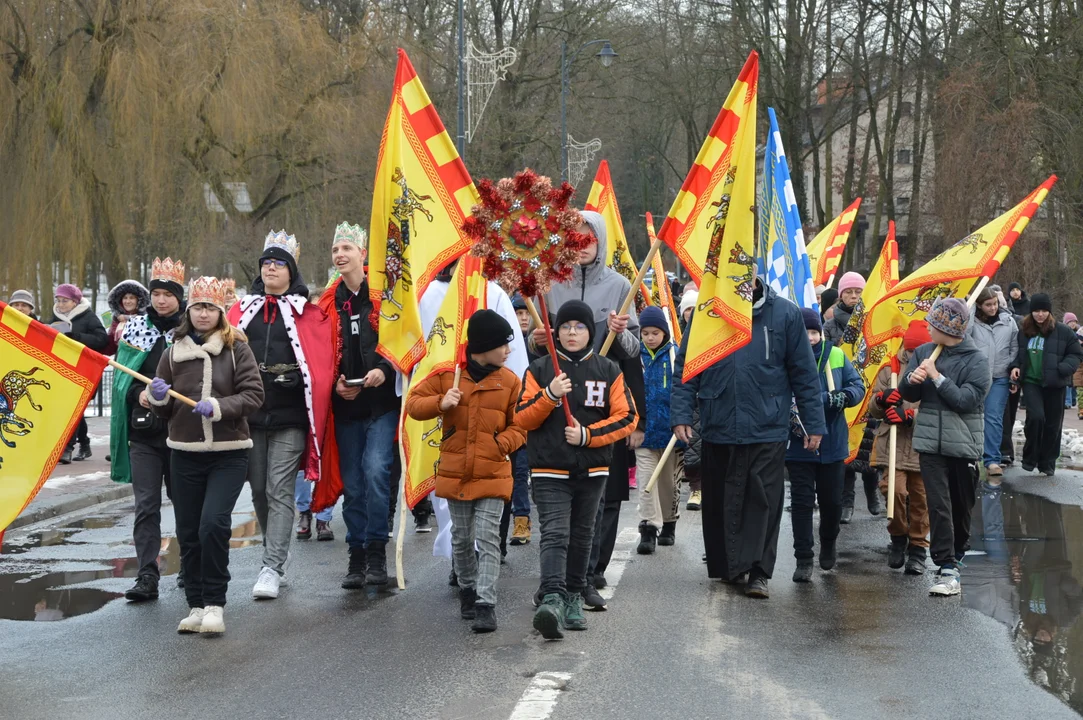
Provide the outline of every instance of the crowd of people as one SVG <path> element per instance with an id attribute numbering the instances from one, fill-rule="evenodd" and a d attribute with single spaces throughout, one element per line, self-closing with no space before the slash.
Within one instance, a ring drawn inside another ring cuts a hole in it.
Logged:
<path id="1" fill-rule="evenodd" d="M 604 219 L 584 210 L 580 230 L 595 240 L 580 253 L 578 272 L 546 295 L 554 333 L 537 326 L 524 300 L 489 282 L 487 306 L 468 319 L 465 367 L 407 385 L 380 352 L 379 306 L 370 299 L 365 232 L 349 222 L 336 227 L 329 253 L 336 277 L 323 291 L 309 291 L 298 266 L 299 242 L 284 232 L 270 233 L 257 260 L 257 278 L 239 300 L 231 279 L 186 276 L 183 262 L 155 259 L 148 286 L 126 279 L 108 294 L 113 321 L 107 330 L 76 285 L 55 288 L 52 324 L 60 331 L 153 380 L 148 386 L 118 372 L 114 377 L 110 448 L 113 480 L 133 484 L 138 578 L 125 597 L 136 603 L 158 598 L 162 488 L 173 503 L 183 567 L 178 579 L 190 607 L 177 632 L 219 634 L 225 630 L 232 511 L 247 481 L 263 539 L 261 568 L 251 590 L 254 599 L 273 600 L 286 582 L 292 541 L 311 539 L 334 541 L 330 516 L 341 494 L 348 557 L 341 586 L 351 590 L 388 584 L 388 551 L 402 470 L 399 436 L 403 411 L 416 420 L 442 420 L 435 494 L 414 508 L 415 530 L 428 533 L 431 514 L 440 526 L 433 552 L 452 558 L 450 584 L 459 586 L 459 613 L 479 633 L 497 630 L 497 583 L 507 546 L 532 543 L 531 505 L 537 513 L 541 571 L 533 625 L 547 640 L 587 628 L 585 611 L 607 610 L 605 574 L 613 555 L 621 507 L 638 477 L 639 555 L 676 543 L 683 484 L 688 484 L 687 511 L 701 511 L 707 576 L 742 586 L 749 598 L 768 598 L 789 479 L 796 583 L 812 582 L 816 557 L 823 572 L 835 568 L 842 526 L 852 521 L 858 475 L 872 516 L 884 514 L 888 466 L 894 465 L 894 513 L 888 520 L 888 567 L 923 576 L 929 555 L 937 571 L 931 595 L 958 595 L 978 482 L 995 487 L 1016 459 L 1012 434 L 1020 401 L 1026 412 L 1022 469 L 1053 475 L 1059 454 L 1063 416 L 1083 382 L 1078 320 L 1069 312 L 1056 322 L 1050 296 L 989 285 L 970 308 L 961 298 L 942 298 L 905 332 L 897 384 L 886 366 L 869 389 L 842 348 L 843 334 L 866 283 L 856 271 L 843 274 L 836 289 L 817 288 L 821 311 L 800 308 L 755 280 L 751 342 L 684 382 L 685 352 L 698 301 L 695 285 L 686 286 L 675 313 L 686 341 L 678 348 L 666 307 L 620 313 L 631 283 L 604 263 L 608 252 Z M 432 329 L 451 280 L 454 262 L 431 283 L 419 302 L 424 331 Z M 851 447 L 846 413 L 868 395 L 868 424 L 860 448 Z M 75 432 L 61 462 L 84 460 L 91 454 L 84 424 Z M 34 317 L 31 292 L 17 290 L 9 306 Z M 888 455 L 890 429 L 897 428 L 894 464 Z M 600 352 L 609 334 L 615 339 L 605 357 Z"/>

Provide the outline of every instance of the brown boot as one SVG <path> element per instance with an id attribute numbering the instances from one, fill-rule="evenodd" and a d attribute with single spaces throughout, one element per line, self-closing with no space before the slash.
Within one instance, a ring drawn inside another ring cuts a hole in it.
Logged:
<path id="1" fill-rule="evenodd" d="M 516 546 L 528 544 L 531 539 L 531 522 L 529 517 L 514 517 L 514 528 L 510 542 L 511 545 Z"/>

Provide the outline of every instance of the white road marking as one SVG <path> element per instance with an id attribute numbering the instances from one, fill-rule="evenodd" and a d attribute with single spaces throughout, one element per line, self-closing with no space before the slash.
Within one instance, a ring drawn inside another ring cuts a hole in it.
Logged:
<path id="1" fill-rule="evenodd" d="M 629 527 L 622 530 L 617 537 L 613 554 L 611 561 L 605 573 L 607 586 L 598 591 L 602 598 L 608 600 L 613 598 L 615 590 L 621 579 L 624 571 L 631 558 L 631 547 L 639 542 L 639 533 L 637 527 Z M 630 549 L 621 549 L 621 546 L 626 546 Z"/>
<path id="2" fill-rule="evenodd" d="M 509 720 L 546 720 L 552 713 L 561 693 L 565 688 L 571 677 L 571 673 L 559 672 L 541 672 L 534 676 L 532 681 L 515 706 Z"/>

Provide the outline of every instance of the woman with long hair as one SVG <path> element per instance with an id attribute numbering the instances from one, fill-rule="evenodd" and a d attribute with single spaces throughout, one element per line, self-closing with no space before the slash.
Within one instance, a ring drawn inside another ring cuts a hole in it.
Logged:
<path id="1" fill-rule="evenodd" d="M 262 406 L 265 393 L 257 364 L 244 334 L 229 325 L 225 317 L 225 292 L 219 279 L 202 276 L 189 283 L 188 308 L 174 335 L 174 343 L 163 355 L 149 389 L 149 401 L 159 415 L 168 420 L 173 500 L 189 615 L 180 622 L 177 632 L 219 635 L 224 632 L 223 608 L 230 578 L 228 567 L 232 511 L 247 477 L 248 455 L 252 442 L 246 418 Z M 167 395 L 171 387 L 178 393 L 199 400 L 193 409 Z"/>
<path id="2" fill-rule="evenodd" d="M 1025 471 L 1037 470 L 1047 476 L 1053 476 L 1060 448 L 1064 409 L 1064 389 L 1072 380 L 1073 375 L 1083 359 L 1083 348 L 1078 337 L 1066 324 L 1056 321 L 1052 315 L 1052 302 L 1048 294 L 1038 293 L 1030 298 L 1029 312 L 1022 321 L 1018 353 L 1012 374 L 1012 380 L 1023 385 L 1022 402 L 1026 411 L 1024 444 L 1022 466 Z"/>

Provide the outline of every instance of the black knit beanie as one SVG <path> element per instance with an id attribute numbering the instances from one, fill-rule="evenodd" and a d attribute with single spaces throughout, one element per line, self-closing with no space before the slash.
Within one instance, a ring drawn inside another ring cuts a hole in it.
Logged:
<path id="1" fill-rule="evenodd" d="M 467 327 L 467 352 L 473 354 L 481 354 L 509 344 L 513 338 L 512 328 L 504 318 L 493 310 L 483 309 L 477 311 L 470 317 Z"/>
<path id="2" fill-rule="evenodd" d="M 558 311 L 554 329 L 557 333 L 559 338 L 559 327 L 567 322 L 577 321 L 582 323 L 588 328 L 589 340 L 587 347 L 593 346 L 595 331 L 594 310 L 584 302 L 572 300 L 563 304 Z"/>

